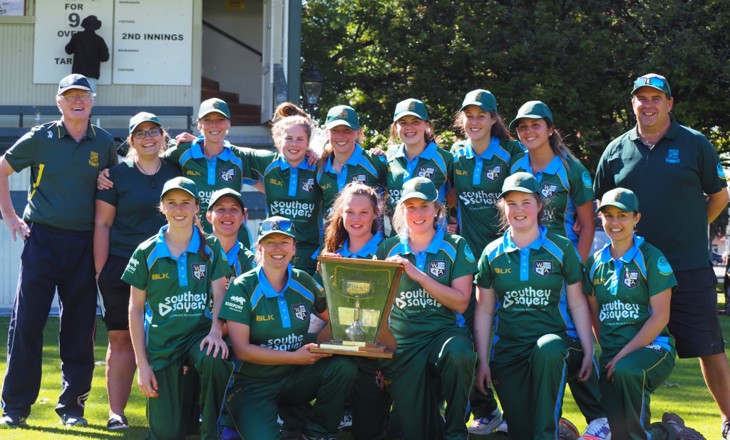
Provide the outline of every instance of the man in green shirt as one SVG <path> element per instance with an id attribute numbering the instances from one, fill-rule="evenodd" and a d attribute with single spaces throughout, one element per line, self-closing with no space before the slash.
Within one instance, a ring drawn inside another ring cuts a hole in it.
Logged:
<path id="1" fill-rule="evenodd" d="M 63 388 L 56 410 L 65 426 L 85 425 L 84 404 L 89 395 L 94 365 L 93 349 L 96 312 L 96 287 L 92 248 L 96 179 L 99 171 L 117 163 L 117 157 L 113 137 L 101 128 L 91 125 L 90 116 L 95 100 L 87 77 L 73 73 L 60 81 L 55 103 L 61 112 L 61 119 L 35 127 L 15 143 L 0 160 L 0 212 L 14 239 L 19 236 L 25 240 L 17 292 L 11 317 L 8 339 L 8 364 L 2 391 L 3 412 L 0 427 L 23 427 L 40 390 L 43 337 L 43 330 L 57 288 L 59 297 L 61 329 L 59 339 Z M 8 176 L 29 167 L 31 172 L 31 185 L 28 196 L 28 202 L 21 219 L 16 213 L 10 198 Z"/>

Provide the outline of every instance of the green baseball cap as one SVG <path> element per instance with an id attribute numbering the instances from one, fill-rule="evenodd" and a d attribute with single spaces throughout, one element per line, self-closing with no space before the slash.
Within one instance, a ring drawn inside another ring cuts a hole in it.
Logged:
<path id="1" fill-rule="evenodd" d="M 160 200 L 162 200 L 166 193 L 176 189 L 181 190 L 189 194 L 199 201 L 199 198 L 197 194 L 197 187 L 195 183 L 191 180 L 187 178 L 183 177 L 176 177 L 169 180 L 164 184 L 162 192 L 160 196 Z"/>
<path id="2" fill-rule="evenodd" d="M 214 207 L 217 202 L 224 197 L 230 197 L 234 199 L 240 206 L 242 211 L 246 208 L 241 195 L 239 192 L 229 188 L 225 188 L 216 191 L 211 194 L 207 211 L 212 211 Z"/>
<path id="3" fill-rule="evenodd" d="M 638 199 L 633 191 L 625 188 L 617 187 L 605 193 L 602 198 L 598 210 L 600 211 L 607 206 L 613 206 L 627 212 L 633 212 L 631 211 L 639 212 L 639 204 Z"/>
<path id="4" fill-rule="evenodd" d="M 517 172 L 507 177 L 504 182 L 502 187 L 502 191 L 499 196 L 499 198 L 503 198 L 508 193 L 514 191 L 530 194 L 535 194 L 539 193 L 539 184 L 532 174 L 525 172 Z"/>
<path id="5" fill-rule="evenodd" d="M 425 104 L 419 100 L 410 98 L 399 102 L 395 109 L 393 119 L 394 122 L 402 117 L 410 115 L 425 121 L 428 121 L 429 119 Z"/>
<path id="6" fill-rule="evenodd" d="M 296 239 L 295 234 L 295 227 L 293 222 L 287 218 L 279 216 L 272 216 L 264 220 L 259 224 L 258 233 L 258 242 L 259 242 L 269 235 L 276 234 L 282 234 L 290 237 Z"/>
<path id="7" fill-rule="evenodd" d="M 637 78 L 634 82 L 631 94 L 633 95 L 639 88 L 646 87 L 650 87 L 658 90 L 664 93 L 669 97 L 671 97 L 671 90 L 668 82 L 664 76 L 657 74 L 653 73 L 649 73 L 641 76 Z"/>
<path id="8" fill-rule="evenodd" d="M 218 113 L 224 116 L 230 120 L 231 118 L 229 108 L 226 102 L 218 98 L 212 98 L 202 102 L 200 105 L 198 115 L 198 119 L 202 118 L 208 114 L 214 112 Z"/>
<path id="9" fill-rule="evenodd" d="M 476 106 L 487 112 L 497 112 L 497 102 L 495 97 L 490 91 L 482 89 L 477 89 L 467 93 L 462 103 L 460 110 L 463 111 L 466 107 L 471 105 Z"/>
<path id="10" fill-rule="evenodd" d="M 436 202 L 438 199 L 438 192 L 434 184 L 431 180 L 424 177 L 414 177 L 403 184 L 401 195 L 399 202 L 400 204 L 409 199 L 415 198 L 429 202 Z"/>
<path id="11" fill-rule="evenodd" d="M 547 119 L 550 125 L 554 125 L 552 113 L 547 105 L 540 101 L 528 101 L 520 107 L 516 116 L 509 125 L 510 129 L 514 129 L 518 121 L 523 118 L 534 119 Z"/>
<path id="12" fill-rule="evenodd" d="M 356 112 L 352 107 L 345 105 L 340 105 L 333 107 L 328 111 L 325 124 L 325 129 L 331 129 L 338 126 L 346 126 L 356 131 L 360 128 L 359 119 Z"/>
<path id="13" fill-rule="evenodd" d="M 152 122 L 158 126 L 162 126 L 157 116 L 151 113 L 145 112 L 140 112 L 135 115 L 130 119 L 129 128 L 129 133 L 132 134 L 135 129 L 141 124 L 145 122 Z"/>

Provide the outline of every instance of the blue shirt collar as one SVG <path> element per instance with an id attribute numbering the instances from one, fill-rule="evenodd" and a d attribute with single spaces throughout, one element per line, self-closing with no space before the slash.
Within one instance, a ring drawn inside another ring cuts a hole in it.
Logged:
<path id="1" fill-rule="evenodd" d="M 203 149 L 204 140 L 204 136 L 200 136 L 191 142 L 191 155 L 194 159 L 207 158 L 204 153 L 204 147 Z M 233 156 L 233 152 L 231 150 L 231 145 L 228 141 L 224 141 L 224 148 L 219 154 L 213 157 L 220 159 L 224 161 L 228 161 Z"/>
<path id="2" fill-rule="evenodd" d="M 170 225 L 163 225 L 158 232 L 155 243 L 157 250 L 159 256 L 171 258 L 176 260 L 177 258 L 173 257 L 169 250 L 164 238 L 164 234 L 168 229 Z M 200 237 L 193 226 L 191 230 L 191 239 L 188 246 L 184 252 L 194 253 L 198 252 L 200 245 Z"/>
<path id="3" fill-rule="evenodd" d="M 292 277 L 292 267 L 290 263 L 287 268 L 287 280 L 281 291 L 276 291 L 271 285 L 266 277 L 262 267 L 260 266 L 256 268 L 258 278 L 259 282 L 259 287 L 263 293 L 265 297 L 270 298 L 284 297 L 285 292 L 289 287 Z"/>
<path id="4" fill-rule="evenodd" d="M 382 232 L 378 231 L 373 236 L 363 247 L 356 252 L 353 253 L 349 251 L 349 239 L 345 241 L 342 247 L 338 252 L 342 257 L 349 258 L 366 258 L 370 255 L 374 255 L 376 252 L 379 244 L 383 238 Z"/>
<path id="5" fill-rule="evenodd" d="M 443 226 L 439 226 L 436 230 L 433 238 L 430 245 L 425 249 L 425 252 L 431 254 L 436 254 L 440 251 L 443 241 L 445 233 L 445 230 Z M 402 254 L 413 254 L 415 255 L 412 251 L 408 242 L 408 237 L 401 237 L 400 240 L 401 247 L 403 251 Z"/>
<path id="6" fill-rule="evenodd" d="M 275 160 L 280 169 L 285 170 L 292 168 L 291 166 L 282 154 L 278 153 Z M 309 165 L 306 156 L 298 165 L 295 169 L 306 170 L 312 170 L 316 167 L 313 165 Z"/>
<path id="7" fill-rule="evenodd" d="M 419 155 L 414 158 L 415 159 L 421 158 L 425 160 L 429 160 L 433 159 L 438 152 L 438 147 L 435 142 L 431 141 L 427 145 L 424 149 Z M 395 149 L 393 155 L 395 157 L 406 157 L 405 150 L 405 144 L 399 144 Z"/>
<path id="8" fill-rule="evenodd" d="M 500 149 L 500 142 L 499 138 L 492 136 L 490 143 L 483 153 L 481 155 L 477 155 L 473 148 L 473 146 L 470 141 L 466 144 L 465 153 L 465 157 L 469 159 L 473 158 L 477 156 L 485 160 L 491 160 L 499 147 Z"/>
<path id="9" fill-rule="evenodd" d="M 636 256 L 639 251 L 639 248 L 644 244 L 644 238 L 640 236 L 637 236 L 634 232 L 633 237 L 633 245 L 620 259 L 622 262 L 627 263 L 632 261 Z M 606 263 L 612 260 L 612 257 L 610 251 L 611 244 L 609 241 L 602 249 L 598 260 L 602 263 Z"/>
<path id="10" fill-rule="evenodd" d="M 512 238 L 511 232 L 511 228 L 508 228 L 503 235 L 503 243 L 505 250 L 505 252 L 518 251 L 520 250 L 515 244 Z M 534 249 L 539 249 L 542 245 L 547 233 L 547 228 L 543 226 L 538 226 L 539 234 L 537 238 L 527 246 L 527 248 Z"/>
<path id="11" fill-rule="evenodd" d="M 350 157 L 345 164 L 349 166 L 355 166 L 359 165 L 361 159 L 363 154 L 363 150 L 359 143 L 355 143 L 354 149 Z M 324 171 L 337 174 L 337 171 L 333 168 L 334 156 L 333 152 L 327 159 L 324 165 Z"/>

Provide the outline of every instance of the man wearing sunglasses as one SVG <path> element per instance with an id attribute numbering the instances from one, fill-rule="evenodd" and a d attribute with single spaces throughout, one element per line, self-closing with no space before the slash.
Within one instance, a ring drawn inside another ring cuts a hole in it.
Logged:
<path id="1" fill-rule="evenodd" d="M 0 211 L 13 239 L 19 237 L 25 240 L 17 291 L 10 320 L 7 351 L 7 367 L 2 392 L 3 415 L 0 419 L 0 428 L 23 427 L 40 390 L 43 340 L 43 331 L 56 289 L 60 304 L 60 330 L 59 339 L 63 389 L 55 409 L 65 426 L 85 426 L 84 404 L 89 395 L 94 365 L 94 337 L 96 313 L 96 283 L 92 249 L 96 180 L 99 171 L 118 163 L 114 139 L 108 132 L 90 124 L 90 115 L 95 99 L 86 76 L 73 74 L 61 79 L 55 99 L 62 118 L 35 127 L 17 141 L 0 159 Z M 30 167 L 31 187 L 28 194 L 28 204 L 20 218 L 16 213 L 9 194 L 9 175 Z"/>
<path id="2" fill-rule="evenodd" d="M 719 407 L 722 418 L 722 439 L 730 439 L 730 373 L 717 312 L 716 277 L 710 263 L 708 239 L 708 223 L 713 221 L 727 205 L 726 179 L 716 151 L 704 135 L 680 124 L 669 116 L 674 103 L 669 84 L 664 76 L 651 73 L 637 77 L 632 90 L 632 107 L 637 123 L 635 127 L 612 141 L 605 150 L 598 164 L 594 186 L 596 198 L 600 199 L 608 191 L 616 187 L 628 188 L 637 195 L 642 207 L 642 217 L 636 232 L 664 253 L 674 271 L 678 284 L 672 294 L 669 329 L 676 340 L 676 348 L 680 358 L 699 357 L 703 375 L 708 388 Z"/>

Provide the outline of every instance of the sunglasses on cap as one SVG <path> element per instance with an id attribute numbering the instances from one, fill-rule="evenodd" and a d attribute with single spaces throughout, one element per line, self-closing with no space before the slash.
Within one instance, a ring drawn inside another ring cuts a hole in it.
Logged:
<path id="1" fill-rule="evenodd" d="M 259 227 L 261 233 L 266 233 L 274 231 L 280 231 L 286 233 L 293 234 L 293 222 L 287 219 L 277 220 L 272 220 L 268 219 L 263 221 L 262 221 Z"/>
<path id="2" fill-rule="evenodd" d="M 660 77 L 655 76 L 649 77 L 642 76 L 636 79 L 634 83 L 634 89 L 646 86 L 651 86 L 663 90 L 669 90 L 668 84 L 666 80 Z"/>

